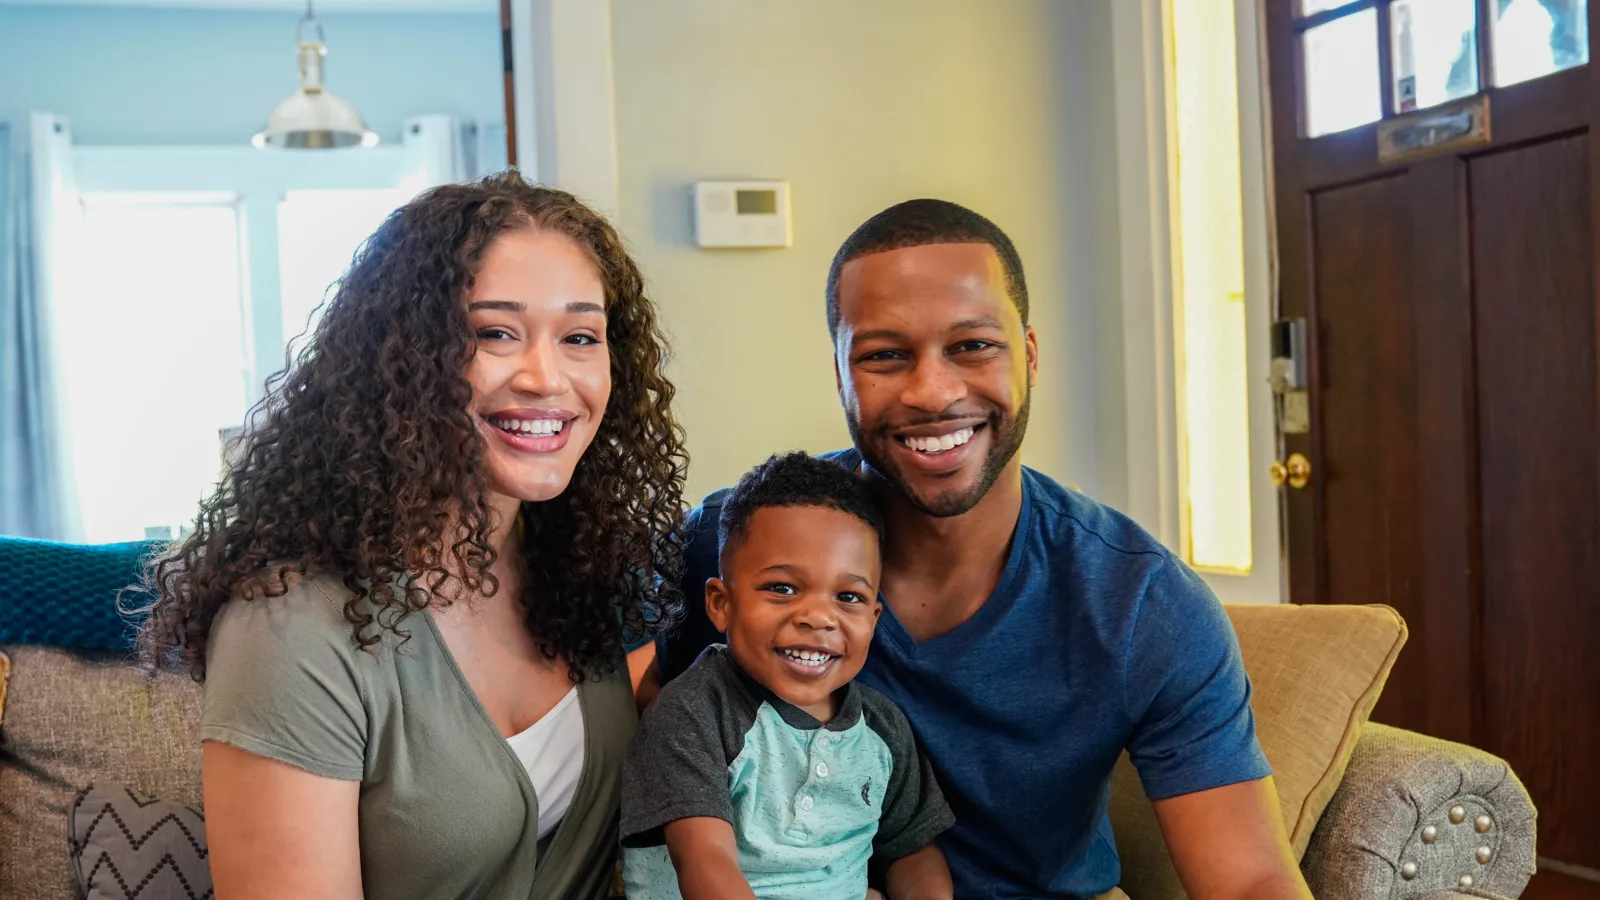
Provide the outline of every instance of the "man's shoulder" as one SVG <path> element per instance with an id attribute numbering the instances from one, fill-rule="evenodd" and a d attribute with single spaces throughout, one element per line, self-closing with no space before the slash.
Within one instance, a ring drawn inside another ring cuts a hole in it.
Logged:
<path id="1" fill-rule="evenodd" d="M 1076 489 L 1065 487 L 1040 471 L 1024 467 L 1026 499 L 1032 508 L 1032 528 L 1054 564 L 1069 566 L 1079 573 L 1115 571 L 1151 575 L 1166 570 L 1177 561 L 1172 552 L 1128 515 Z"/>

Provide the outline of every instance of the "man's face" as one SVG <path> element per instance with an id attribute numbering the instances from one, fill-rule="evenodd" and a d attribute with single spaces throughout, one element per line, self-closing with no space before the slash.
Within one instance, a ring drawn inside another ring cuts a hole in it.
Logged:
<path id="1" fill-rule="evenodd" d="M 737 543 L 724 554 L 722 576 L 706 583 L 706 608 L 713 625 L 726 633 L 729 651 L 740 667 L 775 694 L 826 723 L 836 711 L 834 693 L 857 676 L 864 664 L 881 608 L 877 598 L 880 563 L 877 533 L 854 515 L 825 507 L 768 507 L 754 511 Z"/>
<path id="2" fill-rule="evenodd" d="M 843 265 L 838 282 L 839 323 L 835 340 L 839 392 L 854 443 L 872 469 L 897 487 L 914 507 L 934 517 L 958 516 L 974 508 L 1019 450 L 1026 428 L 1031 388 L 1037 377 L 1037 342 L 1006 292 L 1003 265 L 992 247 L 979 242 L 917 246 L 864 256 Z"/>

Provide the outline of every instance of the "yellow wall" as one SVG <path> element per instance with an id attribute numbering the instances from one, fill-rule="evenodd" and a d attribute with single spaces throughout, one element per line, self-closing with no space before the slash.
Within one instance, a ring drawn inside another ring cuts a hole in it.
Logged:
<path id="1" fill-rule="evenodd" d="M 823 306 L 825 271 L 839 243 L 861 220 L 901 199 L 933 195 L 968 205 L 995 220 L 1016 241 L 1026 265 L 1043 360 L 1025 456 L 1029 464 L 1115 504 L 1125 498 L 1114 162 L 1109 7 L 1079 0 L 816 0 L 758 3 L 723 0 L 612 0 L 621 225 L 674 337 L 678 416 L 689 432 L 691 501 L 731 481 L 772 452 L 794 448 L 823 452 L 849 443 L 837 399 Z M 795 245 L 785 250 L 707 251 L 693 246 L 689 190 L 695 179 L 781 178 L 791 182 Z"/>

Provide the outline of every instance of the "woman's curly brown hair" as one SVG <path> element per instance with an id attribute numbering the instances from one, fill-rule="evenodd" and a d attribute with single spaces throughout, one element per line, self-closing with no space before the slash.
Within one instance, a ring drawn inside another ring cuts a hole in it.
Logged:
<path id="1" fill-rule="evenodd" d="M 410 614 L 443 603 L 436 590 L 450 582 L 468 592 L 497 591 L 482 439 L 470 408 L 473 393 L 463 371 L 475 349 L 463 302 L 488 244 L 502 233 L 528 228 L 569 236 L 592 258 L 604 287 L 612 388 L 606 412 L 566 491 L 548 502 L 522 504 L 522 547 L 527 573 L 520 597 L 527 626 L 546 656 L 566 660 L 574 683 L 615 670 L 625 642 L 667 625 L 680 614 L 681 498 L 687 462 L 681 430 L 669 412 L 674 389 L 665 375 L 665 341 L 639 272 L 612 226 L 568 193 L 528 184 L 511 171 L 473 183 L 436 187 L 394 212 L 358 251 L 294 366 L 275 378 L 241 440 L 228 476 L 201 508 L 193 533 L 149 567 L 144 587 L 154 595 L 139 637 L 142 656 L 151 666 L 178 661 L 203 680 L 209 631 L 221 607 L 249 587 L 269 597 L 284 594 L 290 573 L 338 574 L 351 593 L 343 609 L 361 647 L 374 646 L 385 629 L 405 637 L 402 622 Z"/>

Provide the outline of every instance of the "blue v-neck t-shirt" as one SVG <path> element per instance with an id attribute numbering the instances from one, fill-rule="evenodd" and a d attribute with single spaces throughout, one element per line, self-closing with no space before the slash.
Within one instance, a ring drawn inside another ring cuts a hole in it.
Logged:
<path id="1" fill-rule="evenodd" d="M 1161 799 L 1266 777 L 1271 771 L 1256 739 L 1249 686 L 1231 624 L 1212 592 L 1190 569 L 1127 517 L 1024 467 L 1023 502 L 1002 576 L 989 598 L 970 619 L 946 634 L 919 643 L 911 638 L 886 602 L 861 681 L 887 696 L 905 713 L 957 820 L 936 842 L 948 859 L 958 898 L 1048 899 L 1097 897 L 1119 883 L 1120 866 L 1108 814 L 1109 780 L 1118 755 L 1126 748 L 1150 798 Z M 703 584 L 718 571 L 716 524 L 725 492 L 717 492 L 689 515 L 684 582 L 687 616 L 678 629 L 657 641 L 663 679 L 676 676 L 720 636 L 703 613 Z M 825 457 L 854 469 L 861 462 L 856 450 L 844 450 Z"/>

